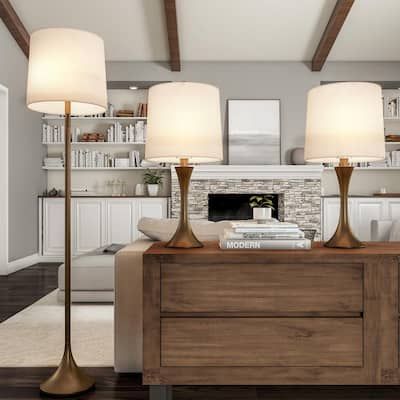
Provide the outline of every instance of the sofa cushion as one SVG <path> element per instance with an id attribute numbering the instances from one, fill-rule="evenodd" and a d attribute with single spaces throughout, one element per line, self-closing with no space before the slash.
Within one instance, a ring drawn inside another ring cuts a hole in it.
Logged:
<path id="1" fill-rule="evenodd" d="M 176 230 L 178 223 L 178 219 L 157 219 L 144 217 L 139 220 L 138 226 L 138 230 L 152 240 L 167 241 L 171 239 Z M 231 227 L 231 223 L 227 221 L 214 222 L 206 220 L 193 220 L 191 224 L 193 231 L 198 239 L 201 241 L 214 240 L 218 240 L 221 233 L 223 233 L 224 229 Z"/>
<path id="2" fill-rule="evenodd" d="M 114 255 L 103 255 L 84 255 L 74 258 L 71 265 L 71 288 L 73 291 L 86 290 L 100 291 L 107 290 L 114 291 Z M 60 291 L 65 289 L 65 280 L 64 263 L 59 267 L 58 274 L 58 283 Z"/>

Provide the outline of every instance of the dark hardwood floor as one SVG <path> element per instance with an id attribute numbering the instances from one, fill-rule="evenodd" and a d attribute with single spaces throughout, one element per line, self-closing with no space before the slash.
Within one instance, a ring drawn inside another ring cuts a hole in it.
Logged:
<path id="1" fill-rule="evenodd" d="M 180 400 L 399 400 L 400 389 L 393 387 L 376 388 L 358 387 L 333 387 L 329 386 L 319 387 L 305 387 L 283 386 L 269 387 L 221 386 L 217 387 L 205 386 L 200 387 L 183 386 L 174 388 L 173 400 Z M 88 372 L 96 378 L 96 390 L 92 392 L 70 399 L 83 400 L 124 400 L 128 399 L 135 400 L 148 400 L 148 388 L 141 385 L 141 374 L 115 374 L 112 368 L 87 368 Z M 32 400 L 41 398 L 38 387 L 40 383 L 51 374 L 52 368 L 0 368 L 0 399 Z"/>
<path id="2" fill-rule="evenodd" d="M 398 400 L 400 396 L 400 388 L 392 387 L 377 388 L 357 387 L 294 387 L 290 386 L 264 387 L 225 386 L 215 387 L 205 386 L 201 387 L 182 386 L 174 388 L 174 400 L 340 400 Z M 0 322 L 15 314 L 47 294 L 57 288 L 57 264 L 38 264 L 5 277 L 0 277 Z M 112 368 L 87 368 L 88 372 L 96 378 L 96 390 L 87 394 L 74 398 L 78 400 L 112 400 L 117 399 L 148 400 L 148 387 L 141 385 L 141 374 L 116 374 Z M 40 399 L 39 384 L 52 374 L 53 368 L 0 368 L 0 400 L 27 400 Z"/>
<path id="3" fill-rule="evenodd" d="M 52 263 L 40 263 L 6 276 L 0 276 L 0 323 L 25 308 L 52 291 L 57 288 L 57 264 Z"/>

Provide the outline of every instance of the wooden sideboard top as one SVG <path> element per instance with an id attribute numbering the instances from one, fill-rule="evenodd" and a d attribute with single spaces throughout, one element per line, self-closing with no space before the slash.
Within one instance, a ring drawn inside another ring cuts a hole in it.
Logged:
<path id="1" fill-rule="evenodd" d="M 165 247 L 165 242 L 155 242 L 144 254 L 153 256 L 186 255 L 198 256 L 198 255 L 221 256 L 225 255 L 234 256 L 234 255 L 241 256 L 259 255 L 267 256 L 271 255 L 276 256 L 287 256 L 291 255 L 294 259 L 298 256 L 316 256 L 320 257 L 323 262 L 325 256 L 329 257 L 342 256 L 355 256 L 353 255 L 364 256 L 382 255 L 393 256 L 400 256 L 400 242 L 370 242 L 366 243 L 366 247 L 358 249 L 346 249 L 328 248 L 323 246 L 323 242 L 314 242 L 311 250 L 221 250 L 217 241 L 204 241 L 204 248 L 182 249 Z"/>

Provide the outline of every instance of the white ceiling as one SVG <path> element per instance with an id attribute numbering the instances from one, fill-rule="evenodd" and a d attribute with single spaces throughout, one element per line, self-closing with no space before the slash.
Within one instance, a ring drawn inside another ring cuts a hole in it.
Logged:
<path id="1" fill-rule="evenodd" d="M 185 61 L 310 61 L 337 0 L 176 0 L 181 57 Z M 168 48 L 164 15 L 163 0 L 10 0 L 29 32 L 46 27 L 71 27 L 93 31 L 105 39 L 106 59 L 116 61 L 168 61 Z M 356 0 L 328 59 L 338 61 L 400 60 L 400 0 Z"/>
<path id="2" fill-rule="evenodd" d="M 336 61 L 356 61 L 360 60 L 375 61 L 400 61 L 400 0 L 356 0 L 330 53 L 329 60 Z"/>

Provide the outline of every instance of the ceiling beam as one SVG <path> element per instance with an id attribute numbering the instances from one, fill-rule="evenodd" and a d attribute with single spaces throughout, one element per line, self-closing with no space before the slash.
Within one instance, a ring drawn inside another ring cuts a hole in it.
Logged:
<path id="1" fill-rule="evenodd" d="M 175 0 L 164 0 L 164 3 L 166 19 L 167 31 L 169 47 L 170 65 L 171 71 L 180 71 L 181 69 L 178 32 L 177 21 L 176 4 Z"/>
<path id="2" fill-rule="evenodd" d="M 312 59 L 312 63 L 311 67 L 312 71 L 321 71 L 322 68 L 331 50 L 351 8 L 355 0 L 337 0 L 336 4 L 331 15 L 327 25 L 316 50 Z"/>
<path id="3" fill-rule="evenodd" d="M 19 46 L 27 58 L 29 56 L 29 46 L 30 36 L 28 32 L 14 9 L 9 0 L 0 0 L 0 17 Z"/>

